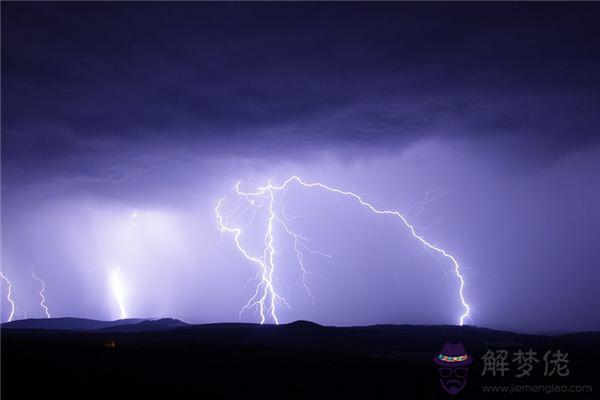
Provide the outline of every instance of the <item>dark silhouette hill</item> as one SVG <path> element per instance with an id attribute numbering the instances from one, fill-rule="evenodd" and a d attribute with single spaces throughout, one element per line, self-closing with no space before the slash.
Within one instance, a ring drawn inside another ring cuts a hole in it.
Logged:
<path id="1" fill-rule="evenodd" d="M 456 398 L 506 398 L 506 394 L 482 392 L 482 386 L 503 384 L 592 385 L 596 380 L 597 361 L 600 357 L 600 332 L 586 332 L 561 335 L 531 335 L 470 326 L 381 325 L 352 327 L 333 327 L 302 321 L 277 326 L 237 323 L 191 325 L 175 319 L 102 321 L 62 318 L 56 320 L 35 320 L 17 321 L 2 325 L 2 399 L 44 397 L 81 398 L 82 393 L 109 398 L 261 398 L 375 398 L 414 399 L 449 398 L 440 388 L 437 368 L 432 361 L 446 341 L 463 343 L 468 353 L 476 359 L 470 368 L 468 388 Z M 566 377 L 545 377 L 543 364 L 537 365 L 533 377 L 518 379 L 514 377 L 514 365 L 505 378 L 481 375 L 483 368 L 482 356 L 488 351 L 506 350 L 510 356 L 520 349 L 537 351 L 539 361 L 545 352 L 558 349 L 568 354 L 570 375 Z M 552 398 L 570 398 L 568 394 L 554 393 Z M 592 398 L 579 394 L 577 398 Z"/>
<path id="2" fill-rule="evenodd" d="M 180 327 L 187 326 L 188 324 L 177 319 L 169 318 L 160 318 L 162 319 L 150 320 L 143 320 L 139 322 L 128 324 L 111 325 L 97 330 L 97 331 L 116 332 L 141 332 L 164 331 Z"/>
<path id="3" fill-rule="evenodd" d="M 22 319 L 1 324 L 2 329 L 30 329 L 53 330 L 90 330 L 125 325 L 136 324 L 145 320 L 143 319 L 123 319 L 112 321 L 102 321 L 90 319 L 69 317 L 65 317 L 62 318 Z"/>

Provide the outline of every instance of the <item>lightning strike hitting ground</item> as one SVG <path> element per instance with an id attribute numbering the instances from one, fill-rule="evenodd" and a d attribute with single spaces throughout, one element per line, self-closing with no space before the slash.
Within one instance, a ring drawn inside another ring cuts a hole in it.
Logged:
<path id="1" fill-rule="evenodd" d="M 111 263 L 112 272 L 110 276 L 110 285 L 119 309 L 119 315 L 120 319 L 125 319 L 129 317 L 125 307 L 124 294 L 125 293 L 124 284 L 121 278 L 120 269 L 121 271 L 121 262 L 118 262 L 116 269 Z M 142 212 L 138 210 L 135 210 L 129 214 L 129 220 L 128 218 L 129 227 L 126 237 L 122 245 L 124 249 L 128 249 L 133 238 L 134 233 L 137 229 L 139 225 L 139 221 L 138 220 Z"/>
<path id="2" fill-rule="evenodd" d="M 31 272 L 33 279 L 38 281 L 41 285 L 41 289 L 39 293 L 40 299 L 41 297 L 40 305 L 44 310 L 46 317 L 47 318 L 51 318 L 49 311 L 49 309 L 45 303 L 46 302 L 46 298 L 44 294 L 45 292 L 46 285 L 44 281 L 41 278 L 37 277 L 33 270 L 31 270 Z"/>
<path id="3" fill-rule="evenodd" d="M 120 268 L 117 268 L 111 275 L 111 286 L 116 300 L 118 305 L 119 311 L 120 319 L 124 319 L 129 318 L 124 304 L 124 293 L 123 286 L 121 281 L 119 271 L 120 273 Z"/>
<path id="4" fill-rule="evenodd" d="M 15 314 L 16 307 L 16 303 L 12 297 L 12 284 L 10 280 L 6 277 L 2 271 L 0 271 L 0 278 L 1 278 L 6 282 L 8 286 L 7 295 L 7 299 L 11 305 L 11 310 L 10 314 L 8 318 L 8 322 L 12 321 Z"/>
<path id="5" fill-rule="evenodd" d="M 305 188 L 317 188 L 353 199 L 372 213 L 380 215 L 386 215 L 398 218 L 409 231 L 413 238 L 417 240 L 428 249 L 442 256 L 451 262 L 454 273 L 459 282 L 458 296 L 464 311 L 458 318 L 458 323 L 462 325 L 469 319 L 471 306 L 466 302 L 464 295 L 464 278 L 461 272 L 461 268 L 456 258 L 443 249 L 429 242 L 422 236 L 417 233 L 415 228 L 400 212 L 392 210 L 380 210 L 355 193 L 339 189 L 317 182 L 307 183 L 297 176 L 292 176 L 278 186 L 273 184 L 269 181 L 266 186 L 260 187 L 254 192 L 245 192 L 240 189 L 240 182 L 236 183 L 235 188 L 236 194 L 246 199 L 250 207 L 265 207 L 268 212 L 268 217 L 264 240 L 264 248 L 262 256 L 253 255 L 241 245 L 242 227 L 229 226 L 229 221 L 233 214 L 224 219 L 221 213 L 221 208 L 225 198 L 219 200 L 214 210 L 216 215 L 218 229 L 222 232 L 232 233 L 238 251 L 248 260 L 259 267 L 258 283 L 254 294 L 242 309 L 240 313 L 256 306 L 259 311 L 261 324 L 265 323 L 268 315 L 275 324 L 279 323 L 276 310 L 277 304 L 289 305 L 285 298 L 275 290 L 273 281 L 276 268 L 275 261 L 276 250 L 274 245 L 273 228 L 275 223 L 281 224 L 288 235 L 294 239 L 294 248 L 303 275 L 303 285 L 309 296 L 314 299 L 305 279 L 307 271 L 304 266 L 304 256 L 300 247 L 312 252 L 306 245 L 306 239 L 290 230 L 284 221 L 285 215 L 283 206 L 281 210 L 284 217 L 280 217 L 275 210 L 275 194 L 279 192 L 285 193 L 285 189 L 294 182 Z"/>

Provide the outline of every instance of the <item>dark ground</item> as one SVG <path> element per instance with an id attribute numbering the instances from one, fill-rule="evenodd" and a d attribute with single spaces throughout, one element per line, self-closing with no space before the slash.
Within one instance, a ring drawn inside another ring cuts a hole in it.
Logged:
<path id="1" fill-rule="evenodd" d="M 541 398 L 549 395 L 542 393 L 485 393 L 483 385 L 503 385 L 510 390 L 511 385 L 544 385 L 537 390 L 571 390 L 571 385 L 586 385 L 599 392 L 598 375 L 600 360 L 600 332 L 551 336 L 528 335 L 471 327 L 441 326 L 376 326 L 349 328 L 322 327 L 305 321 L 279 326 L 262 326 L 251 324 L 186 325 L 175 320 L 117 322 L 113 323 L 78 319 L 22 320 L 1 326 L 1 389 L 2 399 L 57 398 L 194 398 L 217 399 L 311 398 L 422 399 L 439 398 L 500 399 Z M 470 367 L 466 388 L 458 396 L 450 396 L 440 388 L 438 373 L 432 360 L 446 341 L 461 341 L 476 360 Z M 509 350 L 509 370 L 503 377 L 483 373 L 482 355 L 488 350 Z M 568 353 L 569 377 L 544 376 L 544 352 L 558 349 Z M 515 378 L 517 363 L 511 363 L 512 351 L 530 349 L 537 351 L 540 362 L 535 364 L 530 378 Z M 596 399 L 592 393 L 553 393 L 550 398 Z"/>

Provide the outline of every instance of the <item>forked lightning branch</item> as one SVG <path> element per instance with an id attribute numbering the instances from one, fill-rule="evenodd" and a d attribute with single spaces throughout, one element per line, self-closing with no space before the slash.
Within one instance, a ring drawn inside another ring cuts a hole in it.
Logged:
<path id="1" fill-rule="evenodd" d="M 276 261 L 277 249 L 274 228 L 277 224 L 282 227 L 285 233 L 292 237 L 299 267 L 302 273 L 302 282 L 308 296 L 313 297 L 305 278 L 307 273 L 304 263 L 304 252 L 308 252 L 326 255 L 313 250 L 308 247 L 306 238 L 296 233 L 288 226 L 288 222 L 283 213 L 284 207 L 276 204 L 278 200 L 282 203 L 281 195 L 278 199 L 278 194 L 283 194 L 290 185 L 295 184 L 308 189 L 319 189 L 327 192 L 346 197 L 350 200 L 357 202 L 373 214 L 395 218 L 399 219 L 409 232 L 412 237 L 432 252 L 443 256 L 449 263 L 458 281 L 459 285 L 457 296 L 462 306 L 463 310 L 456 320 L 462 326 L 470 317 L 470 306 L 465 299 L 464 294 L 465 283 L 460 264 L 454 256 L 444 249 L 426 240 L 400 212 L 393 210 L 380 210 L 357 194 L 343 190 L 318 182 L 306 182 L 297 176 L 292 176 L 279 185 L 275 185 L 270 182 L 253 192 L 246 192 L 240 189 L 240 181 L 235 186 L 235 192 L 238 197 L 246 201 L 246 208 L 258 208 L 262 207 L 266 210 L 266 226 L 263 239 L 264 245 L 261 253 L 253 254 L 242 244 L 242 237 L 245 233 L 243 228 L 235 225 L 230 222 L 240 210 L 238 205 L 231 214 L 224 216 L 222 210 L 226 198 L 220 199 L 215 208 L 218 229 L 222 232 L 231 234 L 237 249 L 245 259 L 257 266 L 258 270 L 258 279 L 254 294 L 242 308 L 240 314 L 249 309 L 257 308 L 260 316 L 260 324 L 270 321 L 279 324 L 278 307 L 289 305 L 284 295 L 279 292 L 274 284 L 280 266 Z"/>

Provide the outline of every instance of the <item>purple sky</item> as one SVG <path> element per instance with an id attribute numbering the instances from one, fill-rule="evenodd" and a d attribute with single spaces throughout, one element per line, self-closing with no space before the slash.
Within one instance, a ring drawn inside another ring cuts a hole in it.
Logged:
<path id="1" fill-rule="evenodd" d="M 245 191 L 295 175 L 361 194 L 379 207 L 401 211 L 424 237 L 454 255 L 463 267 L 466 296 L 476 325 L 530 331 L 563 331 L 600 329 L 600 98 L 600 4 L 454 4 L 137 4 L 23 4 L 2 2 L 2 270 L 12 281 L 18 316 L 42 317 L 37 282 L 31 278 L 31 267 L 46 283 L 47 303 L 53 316 L 80 316 L 105 320 L 120 317 L 111 277 L 118 270 L 122 300 L 130 317 L 170 316 L 193 322 L 237 321 L 239 311 L 253 294 L 253 284 L 244 285 L 257 269 L 236 251 L 232 235 L 218 232 L 214 211 L 216 201 L 227 195 L 226 209 L 232 211 L 237 179 Z M 278 276 L 275 284 L 293 308 L 278 308 L 281 322 L 305 319 L 324 324 L 346 325 L 382 323 L 455 323 L 462 310 L 457 295 L 458 283 L 447 261 L 417 244 L 397 219 L 372 215 L 348 199 L 324 192 L 291 186 L 283 200 L 294 231 L 312 239 L 310 246 L 331 255 L 331 259 L 308 254 L 305 259 L 314 305 L 303 289 L 291 241 L 276 231 Z M 253 253 L 260 254 L 265 215 L 258 213 L 243 241 Z M 2 322 L 8 318 L 7 286 L 2 282 Z M 421 208 L 412 206 L 433 190 L 441 195 Z M 248 311 L 240 319 L 256 323 L 258 315 Z"/>

